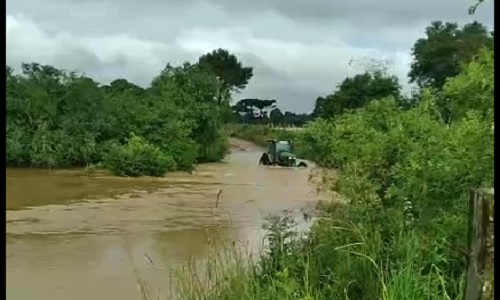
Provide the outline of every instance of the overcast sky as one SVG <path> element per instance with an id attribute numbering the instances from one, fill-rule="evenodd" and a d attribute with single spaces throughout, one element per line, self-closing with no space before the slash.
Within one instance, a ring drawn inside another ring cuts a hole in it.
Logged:
<path id="1" fill-rule="evenodd" d="M 482 6 L 474 17 L 467 16 L 467 8 L 472 3 L 464 0 L 210 0 L 204 1 L 184 0 L 7 0 L 7 63 L 17 69 L 22 62 L 36 62 L 85 73 L 104 83 L 117 78 L 124 78 L 146 87 L 168 62 L 177 64 L 187 60 L 193 61 L 202 54 L 217 48 L 224 48 L 234 53 L 246 64 L 254 67 L 254 76 L 247 88 L 239 97 L 276 98 L 281 109 L 307 113 L 312 110 L 316 97 L 330 93 L 340 81 L 357 70 L 348 64 L 351 59 L 362 60 L 368 57 L 392 59 L 394 73 L 400 76 L 402 83 L 406 85 L 410 60 L 410 49 L 416 39 L 422 36 L 425 28 L 433 20 L 453 21 L 463 24 L 476 19 L 493 28 L 493 0 Z"/>

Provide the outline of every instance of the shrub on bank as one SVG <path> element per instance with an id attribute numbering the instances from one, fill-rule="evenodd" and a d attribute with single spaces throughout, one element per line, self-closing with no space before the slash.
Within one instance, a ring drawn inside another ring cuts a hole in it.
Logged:
<path id="1" fill-rule="evenodd" d="M 17 74 L 7 66 L 6 81 L 6 162 L 7 166 L 60 168 L 102 165 L 105 158 L 116 174 L 143 175 L 163 174 L 164 170 L 192 170 L 197 163 L 221 161 L 228 151 L 227 138 L 224 131 L 222 118 L 229 107 L 229 98 L 216 75 L 199 65 L 186 63 L 178 67 L 168 65 L 153 81 L 150 87 L 145 89 L 119 78 L 108 85 L 102 85 L 88 77 L 49 66 L 32 63 L 23 65 L 21 74 Z M 122 144 L 131 131 L 141 137 L 142 148 L 131 144 L 118 147 L 109 147 L 116 143 Z M 133 158 L 129 151 L 150 151 L 141 153 L 141 157 Z"/>
<path id="2" fill-rule="evenodd" d="M 163 152 L 157 147 L 150 144 L 142 138 L 133 134 L 132 137 L 123 145 L 116 145 L 111 150 L 105 161 L 105 166 L 116 175 L 125 176 L 139 176 L 143 175 L 150 176 L 163 176 L 167 171 L 174 170 L 176 167 L 174 159 L 170 155 Z"/>

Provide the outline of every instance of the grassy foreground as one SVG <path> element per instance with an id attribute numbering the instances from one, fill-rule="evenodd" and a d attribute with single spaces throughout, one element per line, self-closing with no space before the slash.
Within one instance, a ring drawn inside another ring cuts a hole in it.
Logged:
<path id="1" fill-rule="evenodd" d="M 295 230 L 294 221 L 288 216 L 270 218 L 268 225 L 267 246 L 256 256 L 249 255 L 239 247 L 222 242 L 218 245 L 212 244 L 212 254 L 203 262 L 204 268 L 197 268 L 191 265 L 179 271 L 174 292 L 177 299 L 304 299 L 459 299 L 463 289 L 463 280 L 452 281 L 434 264 L 424 275 L 419 267 L 419 260 L 423 259 L 420 240 L 415 231 L 401 232 L 395 237 L 396 252 L 399 257 L 398 266 L 383 265 L 377 262 L 384 247 L 384 241 L 380 235 L 371 236 L 373 231 L 360 225 L 346 224 L 328 217 L 321 218 L 308 235 L 300 235 Z M 346 212 L 345 208 L 338 207 L 338 215 Z"/>

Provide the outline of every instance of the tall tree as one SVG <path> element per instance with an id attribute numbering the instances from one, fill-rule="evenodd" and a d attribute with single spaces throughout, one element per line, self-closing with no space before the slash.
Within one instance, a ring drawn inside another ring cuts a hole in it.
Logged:
<path id="1" fill-rule="evenodd" d="M 222 83 L 223 87 L 226 91 L 233 91 L 237 92 L 244 89 L 253 75 L 253 67 L 244 67 L 234 54 L 229 53 L 227 50 L 222 49 L 218 49 L 199 57 L 198 64 L 202 67 L 207 68 L 217 76 Z"/>
<path id="2" fill-rule="evenodd" d="M 242 99 L 237 102 L 235 106 L 233 106 L 235 112 L 242 114 L 246 114 L 252 118 L 261 120 L 269 117 L 268 112 L 270 110 L 276 108 L 276 100 L 261 99 L 253 98 L 249 98 L 247 99 Z"/>
<path id="3" fill-rule="evenodd" d="M 284 115 L 280 109 L 279 108 L 275 108 L 269 113 L 269 117 L 272 124 L 282 124 L 284 121 Z"/>
<path id="4" fill-rule="evenodd" d="M 313 112 L 312 113 L 312 117 L 314 118 L 321 117 L 323 114 L 323 108 L 325 107 L 325 103 L 327 100 L 326 98 L 322 97 L 318 97 L 316 100 Z"/>
<path id="5" fill-rule="evenodd" d="M 152 84 L 152 91 L 160 104 L 163 99 L 166 108 L 171 104 L 167 101 L 172 101 L 175 105 L 183 108 L 178 116 L 186 124 L 190 125 L 190 137 L 199 147 L 198 160 L 206 162 L 216 161 L 220 156 L 224 156 L 226 150 L 223 146 L 225 142 L 225 138 L 221 132 L 223 118 L 221 116 L 225 112 L 225 108 L 229 106 L 229 99 L 225 98 L 220 98 L 220 87 L 221 83 L 214 74 L 196 64 L 185 63 L 179 67 L 167 65 L 160 75 L 153 79 Z M 168 109 L 165 114 L 165 119 L 169 114 L 173 117 L 171 109 Z M 178 152 L 180 157 L 182 152 Z M 162 109 L 161 105 L 158 110 Z"/>
<path id="6" fill-rule="evenodd" d="M 409 74 L 410 82 L 416 82 L 420 87 L 428 86 L 440 89 L 445 83 L 447 78 L 456 76 L 460 71 L 460 65 L 471 61 L 481 48 L 493 49 L 493 35 L 488 31 L 486 27 L 477 22 L 470 23 L 461 28 L 455 23 L 444 23 L 440 21 L 436 21 L 426 28 L 426 37 L 417 40 L 412 49 L 413 60 Z"/>
<path id="7" fill-rule="evenodd" d="M 264 99 L 263 100 L 259 99 L 252 99 L 255 100 L 254 105 L 254 106 L 258 111 L 258 117 L 262 119 L 263 118 L 268 118 L 269 116 L 269 111 L 275 108 L 276 108 L 276 100 L 272 100 Z"/>

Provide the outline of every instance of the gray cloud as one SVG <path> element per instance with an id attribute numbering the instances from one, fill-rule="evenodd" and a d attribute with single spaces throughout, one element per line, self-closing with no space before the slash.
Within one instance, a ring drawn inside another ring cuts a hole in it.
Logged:
<path id="1" fill-rule="evenodd" d="M 469 2 L 454 0 L 431 1 L 389 0 L 380 1 L 364 0 L 339 1 L 323 0 L 308 1 L 300 0 L 209 0 L 205 1 L 189 0 L 106 0 L 56 0 L 43 2 L 35 0 L 7 0 L 7 64 L 17 67 L 23 62 L 35 61 L 85 73 L 105 82 L 121 77 L 145 86 L 169 62 L 176 64 L 189 60 L 195 60 L 199 55 L 217 48 L 225 48 L 237 54 L 244 63 L 254 67 L 254 77 L 245 91 L 236 97 L 276 98 L 284 110 L 311 111 L 317 96 L 331 92 L 337 83 L 356 71 L 348 64 L 351 59 L 370 57 L 393 60 L 393 71 L 405 85 L 410 61 L 410 49 L 414 41 L 422 35 L 425 28 L 432 20 L 454 21 L 463 24 L 476 18 L 491 27 L 493 23 L 492 3 L 485 3 L 474 17 L 467 16 Z"/>
<path id="2" fill-rule="evenodd" d="M 473 1 L 460 0 L 422 0 L 418 1 L 402 0 L 388 0 L 380 1 L 358 0 L 343 1 L 321 0 L 310 1 L 296 0 L 256 0 L 252 1 L 240 0 L 210 0 L 235 13 L 246 12 L 252 12 L 259 13 L 271 10 L 293 19 L 317 23 L 344 22 L 360 25 L 385 25 L 406 27 L 420 24 L 422 20 L 451 19 L 460 22 L 466 21 L 469 17 L 464 13 Z M 493 13 L 488 13 L 488 9 L 492 12 L 493 5 L 492 1 L 485 4 L 478 13 L 479 18 L 486 19 L 487 23 L 493 23 Z"/>

